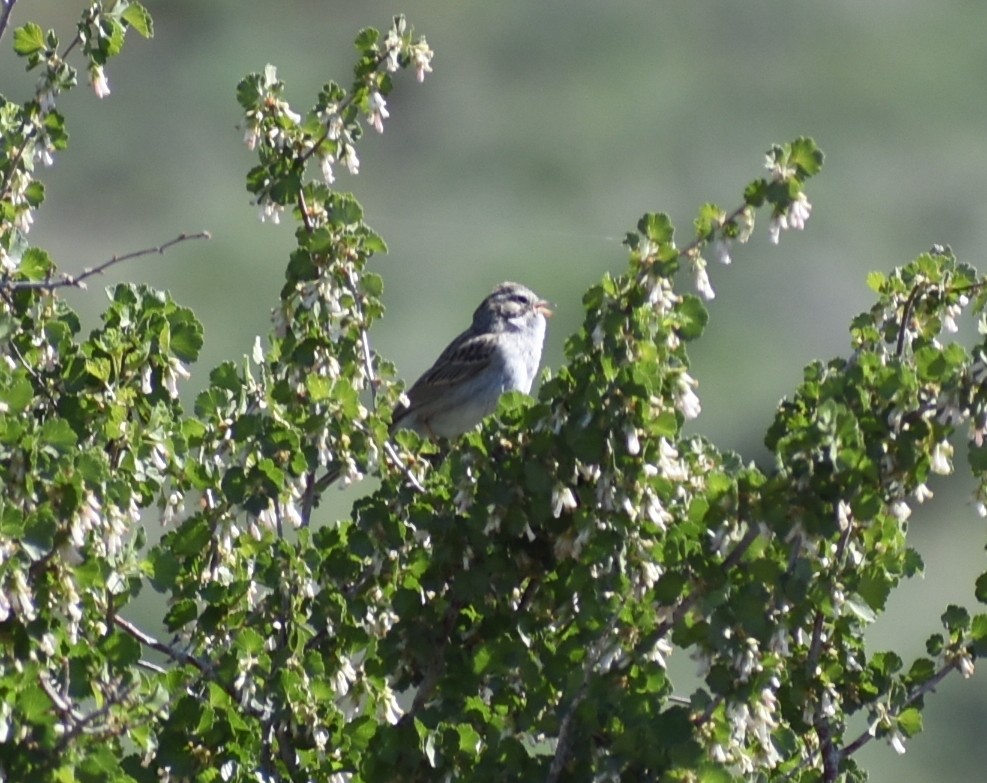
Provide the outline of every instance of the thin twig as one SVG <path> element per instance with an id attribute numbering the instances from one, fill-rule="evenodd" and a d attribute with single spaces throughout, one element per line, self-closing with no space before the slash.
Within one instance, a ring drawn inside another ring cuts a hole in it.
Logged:
<path id="1" fill-rule="evenodd" d="M 177 663 L 191 666 L 199 671 L 206 679 L 217 684 L 237 703 L 242 703 L 241 695 L 238 690 L 223 680 L 212 663 L 185 652 L 157 639 L 115 613 L 112 620 L 120 628 L 145 646 L 163 654 Z M 249 710 L 250 714 L 257 716 L 256 710 Z"/>
<path id="2" fill-rule="evenodd" d="M 586 698 L 593 670 L 601 659 L 606 645 L 615 629 L 621 608 L 617 608 L 612 613 L 608 624 L 597 638 L 596 643 L 584 662 L 581 681 L 560 723 L 554 756 L 545 783 L 557 783 L 568 760 L 575 715 L 579 707 Z"/>
<path id="3" fill-rule="evenodd" d="M 17 0 L 2 0 L 2 4 L 0 4 L 0 37 L 1 39 L 8 25 L 10 15 Z"/>
<path id="4" fill-rule="evenodd" d="M 136 665 L 139 667 L 158 674 L 167 674 L 168 670 L 161 666 L 153 663 L 144 659 L 139 659 Z"/>
<path id="5" fill-rule="evenodd" d="M 668 619 L 661 623 L 649 634 L 636 644 L 631 660 L 635 660 L 641 655 L 649 651 L 679 623 L 688 612 L 700 599 L 703 595 L 703 590 L 696 588 L 679 602 Z M 750 526 L 747 532 L 741 540 L 725 559 L 721 565 L 722 571 L 727 572 L 737 565 L 744 555 L 760 534 L 756 527 Z"/>
<path id="6" fill-rule="evenodd" d="M 306 163 L 315 153 L 326 139 L 328 139 L 332 131 L 331 123 L 326 121 L 326 127 L 322 134 L 315 143 L 310 146 L 300 157 L 299 159 L 302 164 Z M 355 90 L 351 90 L 335 109 L 334 114 L 340 116 L 353 102 L 355 98 Z M 370 73 L 374 73 L 385 62 L 387 58 L 386 54 L 380 54 Z"/>
<path id="7" fill-rule="evenodd" d="M 211 235 L 207 230 L 192 234 L 181 234 L 175 238 L 158 246 L 139 250 L 120 255 L 116 255 L 95 267 L 88 268 L 78 275 L 73 275 L 66 273 L 50 279 L 41 281 L 12 281 L 8 279 L 0 280 L 0 290 L 8 291 L 25 290 L 41 290 L 50 291 L 58 288 L 69 287 L 85 288 L 85 282 L 88 278 L 101 274 L 111 267 L 122 262 L 149 255 L 157 254 L 162 255 L 175 245 L 189 240 L 204 239 L 210 239 Z"/>
<path id="8" fill-rule="evenodd" d="M 65 730 L 59 738 L 57 750 L 64 750 L 79 735 L 85 733 L 96 733 L 107 730 L 108 727 L 98 725 L 99 721 L 107 717 L 112 708 L 124 702 L 136 690 L 137 682 L 133 683 L 121 692 L 117 691 L 116 687 L 112 687 L 112 693 L 104 692 L 105 701 L 102 706 L 89 713 L 82 713 L 75 709 L 67 698 L 58 692 L 46 675 L 42 674 L 39 678 L 40 684 L 66 722 Z"/>
<path id="9" fill-rule="evenodd" d="M 922 289 L 922 284 L 916 284 L 913 288 L 906 300 L 903 306 L 902 314 L 896 346 L 896 356 L 901 357 L 903 353 L 906 330 L 906 326 L 915 302 Z"/>
<path id="10" fill-rule="evenodd" d="M 890 717 L 894 717 L 901 713 L 904 709 L 935 688 L 949 673 L 958 668 L 957 660 L 953 660 L 943 666 L 930 678 L 915 689 L 896 710 L 889 712 Z M 869 728 L 853 741 L 844 747 L 839 753 L 841 761 L 847 758 L 875 738 L 876 734 Z"/>

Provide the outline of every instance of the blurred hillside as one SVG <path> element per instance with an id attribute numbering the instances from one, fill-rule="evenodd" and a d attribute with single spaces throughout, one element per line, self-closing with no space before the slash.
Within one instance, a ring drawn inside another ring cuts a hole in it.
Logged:
<path id="1" fill-rule="evenodd" d="M 791 391 L 809 360 L 846 353 L 848 320 L 871 303 L 865 273 L 903 263 L 937 242 L 950 244 L 960 257 L 984 268 L 987 104 L 987 6 L 967 0 L 934 2 L 716 3 L 594 2 L 590 0 L 478 3 L 285 0 L 278 2 L 144 0 L 155 19 L 156 38 L 148 43 L 134 36 L 107 71 L 113 95 L 100 103 L 86 87 L 62 99 L 71 145 L 43 175 L 49 196 L 30 237 L 67 270 L 80 270 L 118 253 L 164 242 L 183 231 L 210 230 L 215 239 L 115 268 L 105 282 L 138 279 L 169 290 L 203 319 L 207 346 L 191 385 L 198 389 L 212 365 L 248 352 L 256 334 L 265 334 L 292 240 L 291 225 L 260 225 L 243 184 L 252 156 L 241 143 L 234 89 L 242 75 L 275 63 L 296 109 L 305 110 L 324 81 L 348 83 L 356 29 L 387 26 L 393 13 L 404 12 L 436 52 L 434 72 L 422 86 L 404 78 L 390 101 L 391 118 L 382 136 L 369 131 L 360 149 L 361 176 L 336 183 L 355 192 L 391 249 L 374 267 L 385 278 L 388 314 L 372 337 L 410 381 L 466 323 L 476 303 L 501 279 L 520 279 L 556 304 L 545 364 L 559 367 L 565 337 L 580 324 L 580 294 L 605 271 L 623 269 L 625 254 L 618 241 L 644 211 L 667 211 L 686 237 L 698 206 L 707 200 L 732 208 L 771 143 L 812 135 L 828 155 L 824 171 L 807 189 L 814 211 L 804 234 L 785 233 L 778 248 L 768 245 L 763 223 L 729 267 L 710 266 L 715 298 L 707 336 L 691 349 L 705 412 L 694 429 L 763 463 L 762 434 L 780 397 Z M 973 605 L 972 580 L 984 568 L 985 524 L 972 513 L 961 476 L 935 486 L 936 502 L 912 518 L 912 532 L 928 566 L 925 580 L 906 586 L 873 632 L 878 646 L 911 639 L 917 655 L 948 601 Z M 929 699 L 925 733 L 909 743 L 904 759 L 877 741 L 860 756 L 877 781 L 980 780 L 987 761 L 980 728 L 987 720 L 987 676 L 952 683 Z M 35 20 L 70 39 L 78 4 L 60 0 L 20 0 L 12 24 Z M 0 93 L 21 99 L 35 83 L 10 53 L 9 34 L 0 53 Z M 103 305 L 98 280 L 88 292 L 70 295 L 91 325 Z"/>

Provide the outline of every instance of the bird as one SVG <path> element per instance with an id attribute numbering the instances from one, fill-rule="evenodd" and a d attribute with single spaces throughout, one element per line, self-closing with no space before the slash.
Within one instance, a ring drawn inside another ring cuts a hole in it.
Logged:
<path id="1" fill-rule="evenodd" d="M 405 393 L 406 401 L 395 408 L 389 430 L 391 434 L 400 429 L 412 430 L 428 440 L 453 439 L 473 428 L 495 410 L 501 394 L 510 391 L 529 393 L 540 364 L 548 317 L 553 314 L 551 305 L 525 286 L 514 282 L 503 282 L 496 286 L 474 311 L 471 325 L 448 344 L 436 360 Z M 340 468 L 337 464 L 306 490 L 320 493 L 339 478 Z"/>
<path id="2" fill-rule="evenodd" d="M 529 392 L 539 367 L 546 330 L 546 319 L 552 315 L 551 305 L 524 285 L 512 282 L 502 282 L 475 309 L 471 325 L 454 339 L 406 393 L 407 402 L 395 409 L 390 430 L 409 429 L 428 439 L 452 439 L 473 428 L 495 410 L 500 396 L 507 391 Z"/>

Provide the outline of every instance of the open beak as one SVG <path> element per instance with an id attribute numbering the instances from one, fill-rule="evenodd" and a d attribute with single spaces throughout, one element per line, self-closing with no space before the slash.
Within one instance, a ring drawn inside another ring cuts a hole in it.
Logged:
<path id="1" fill-rule="evenodd" d="M 535 310 L 546 317 L 551 317 L 554 313 L 551 303 L 545 300 L 539 300 L 535 306 Z"/>

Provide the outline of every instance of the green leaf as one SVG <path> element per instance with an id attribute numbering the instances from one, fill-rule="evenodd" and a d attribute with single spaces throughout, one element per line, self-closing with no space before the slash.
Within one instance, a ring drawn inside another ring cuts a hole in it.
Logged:
<path id="1" fill-rule="evenodd" d="M 698 239 L 707 239 L 711 238 L 714 231 L 719 227 L 724 215 L 723 211 L 713 203 L 706 203 L 701 207 L 699 212 L 695 221 L 696 235 Z"/>
<path id="2" fill-rule="evenodd" d="M 683 297 L 681 304 L 677 309 L 679 320 L 678 334 L 684 340 L 692 340 L 701 336 L 708 321 L 709 315 L 708 311 L 701 300 L 694 295 L 688 294 Z"/>
<path id="3" fill-rule="evenodd" d="M 969 613 L 965 608 L 955 605 L 949 605 L 941 617 L 944 626 L 952 633 L 959 631 L 964 631 L 968 629 L 970 621 L 970 617 Z"/>
<path id="4" fill-rule="evenodd" d="M 901 712 L 897 719 L 897 726 L 906 736 L 911 737 L 921 732 L 923 728 L 921 711 L 914 707 L 910 707 Z"/>
<path id="5" fill-rule="evenodd" d="M 817 146 L 813 139 L 806 137 L 800 137 L 790 144 L 789 160 L 797 166 L 806 177 L 815 175 L 821 170 L 824 156 L 822 152 Z"/>
<path id="6" fill-rule="evenodd" d="M 13 47 L 15 52 L 21 56 L 27 56 L 42 51 L 45 47 L 45 41 L 44 32 L 40 26 L 32 22 L 30 22 L 15 30 L 14 35 Z"/>
<path id="7" fill-rule="evenodd" d="M 109 661 L 121 667 L 131 666 L 141 658 L 141 644 L 131 636 L 122 632 L 116 632 L 104 637 L 100 647 L 106 654 Z"/>
<path id="8" fill-rule="evenodd" d="M 987 571 L 978 577 L 975 583 L 975 596 L 978 601 L 982 603 L 987 603 Z"/>
<path id="9" fill-rule="evenodd" d="M 356 48 L 362 52 L 366 52 L 374 50 L 380 34 L 378 30 L 370 27 L 360 30 L 354 42 Z"/>
<path id="10" fill-rule="evenodd" d="M 661 213 L 646 213 L 639 221 L 637 226 L 640 233 L 646 237 L 652 242 L 658 245 L 666 245 L 672 242 L 674 234 L 674 229 L 671 221 L 667 214 Z"/>
<path id="11" fill-rule="evenodd" d="M 987 639 L 987 614 L 976 614 L 971 623 L 970 636 L 976 641 L 982 641 Z"/>
<path id="12" fill-rule="evenodd" d="M 77 442 L 77 436 L 67 421 L 63 419 L 51 419 L 44 424 L 41 430 L 41 437 L 42 443 L 60 453 L 68 453 L 74 448 Z"/>
<path id="13" fill-rule="evenodd" d="M 221 486 L 224 494 L 228 501 L 233 504 L 237 504 L 242 503 L 246 495 L 247 485 L 246 475 L 242 467 L 236 466 L 232 466 L 227 471 L 222 480 Z"/>
<path id="14" fill-rule="evenodd" d="M 333 385 L 332 379 L 323 376 L 312 374 L 307 374 L 305 381 L 305 385 L 313 402 L 320 402 L 330 397 Z"/>
<path id="15" fill-rule="evenodd" d="M 54 268 L 54 265 L 47 252 L 39 248 L 31 247 L 23 254 L 20 265 L 18 269 L 24 276 L 27 280 L 36 281 L 40 281 L 45 279 L 50 276 Z"/>
<path id="16" fill-rule="evenodd" d="M 25 521 L 24 534 L 22 545 L 31 559 L 36 561 L 48 556 L 54 545 L 55 536 L 57 531 L 57 525 L 51 514 L 50 507 L 46 506 L 41 508 L 36 512 L 29 515 Z"/>
<path id="17" fill-rule="evenodd" d="M 236 637 L 234 644 L 237 650 L 248 655 L 256 655 L 264 651 L 265 638 L 254 629 L 248 627 L 242 629 Z"/>
<path id="18" fill-rule="evenodd" d="M 165 625 L 170 631 L 174 631 L 189 623 L 195 619 L 198 613 L 195 601 L 188 599 L 182 599 L 173 605 L 166 614 L 164 620 Z"/>
<path id="19" fill-rule="evenodd" d="M 869 288 L 876 293 L 879 293 L 885 285 L 887 281 L 887 277 L 885 274 L 878 271 L 871 271 L 866 278 L 866 283 Z"/>
<path id="20" fill-rule="evenodd" d="M 195 317 L 191 310 L 187 308 L 178 308 L 169 318 L 171 336 L 170 343 L 171 352 L 178 358 L 185 362 L 192 362 L 196 360 L 203 343 L 203 331 L 202 324 Z"/>
<path id="21" fill-rule="evenodd" d="M 0 389 L 0 401 L 6 404 L 8 413 L 20 413 L 27 409 L 34 397 L 34 393 L 33 386 L 27 378 L 23 377 L 17 377 L 11 384 L 5 388 Z"/>
<path id="22" fill-rule="evenodd" d="M 131 0 L 131 4 L 126 7 L 121 16 L 125 21 L 143 37 L 146 39 L 153 37 L 153 21 L 148 11 L 139 3 Z"/>
<path id="23" fill-rule="evenodd" d="M 172 552 L 167 549 L 157 548 L 148 555 L 148 561 L 152 575 L 151 580 L 152 586 L 159 592 L 169 592 L 174 586 L 177 578 L 181 571 L 181 567 L 178 560 Z"/>
<path id="24" fill-rule="evenodd" d="M 330 213 L 331 217 L 334 221 L 344 225 L 355 225 L 360 223 L 363 219 L 363 211 L 362 207 L 353 195 L 348 193 L 338 193 L 333 201 Z"/>

